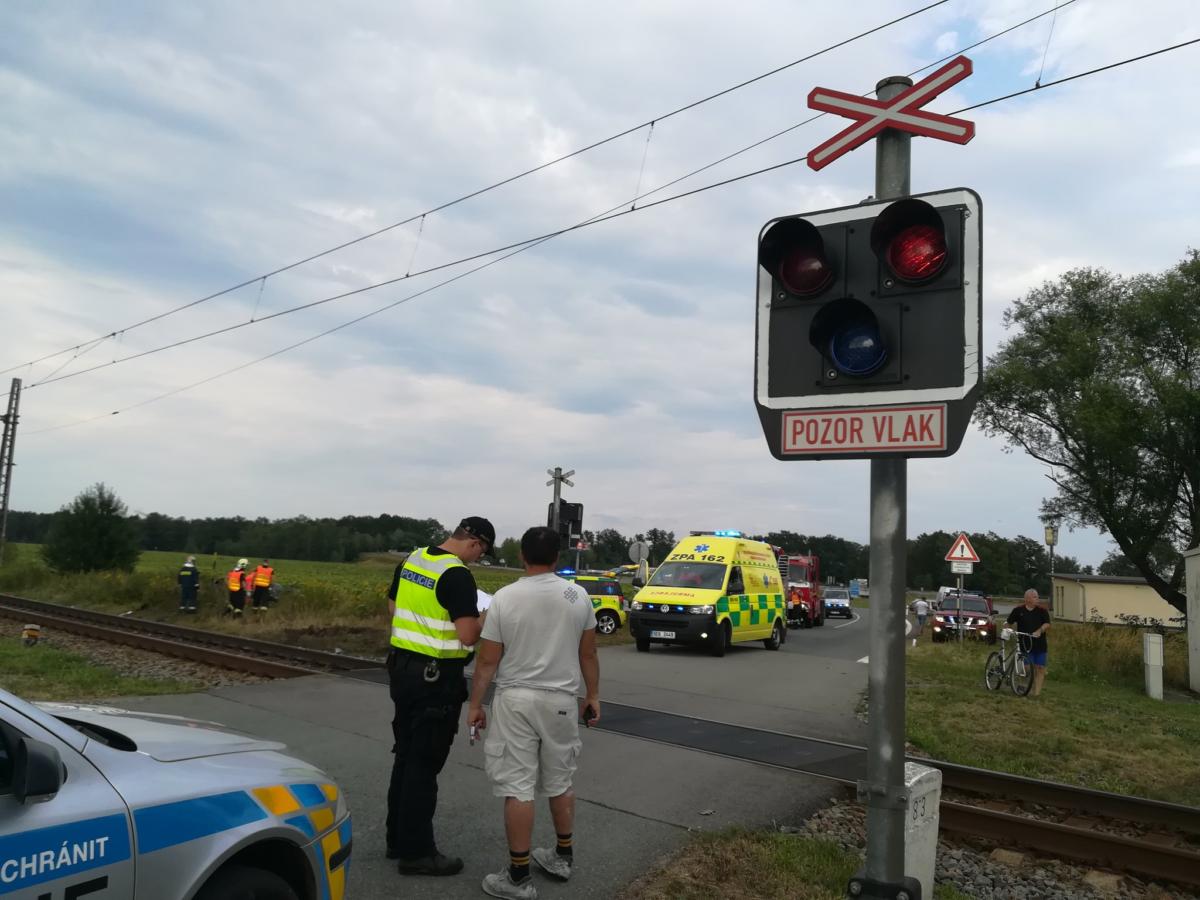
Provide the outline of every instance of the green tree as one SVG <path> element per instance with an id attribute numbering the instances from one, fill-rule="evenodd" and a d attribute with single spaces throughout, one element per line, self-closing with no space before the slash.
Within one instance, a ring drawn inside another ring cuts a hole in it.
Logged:
<path id="1" fill-rule="evenodd" d="M 137 528 L 127 515 L 127 508 L 111 489 L 101 482 L 83 492 L 57 513 L 42 547 L 43 558 L 49 567 L 59 572 L 84 572 L 100 570 L 132 571 L 140 554 Z"/>
<path id="2" fill-rule="evenodd" d="M 512 537 L 508 537 L 500 543 L 494 555 L 505 564 L 510 567 L 517 567 L 521 566 L 519 553 L 520 549 L 520 543 L 518 538 Z"/>
<path id="3" fill-rule="evenodd" d="M 1098 574 L 1105 576 L 1135 576 L 1139 574 L 1136 566 L 1118 551 L 1114 550 L 1109 553 L 1099 566 Z"/>
<path id="4" fill-rule="evenodd" d="M 1098 269 L 1075 270 L 1030 292 L 1005 313 L 1005 326 L 1018 329 L 991 360 L 977 417 L 987 433 L 1000 436 L 1048 466 L 1057 494 L 1044 501 L 1044 512 L 1074 524 L 1098 527 L 1111 535 L 1121 553 L 1165 600 L 1184 610 L 1182 551 L 1200 542 L 1200 260 L 1200 253 L 1194 252 L 1167 273 L 1126 278 Z M 1164 544 L 1171 549 L 1168 561 L 1155 552 Z"/>
<path id="5" fill-rule="evenodd" d="M 628 548 L 632 541 L 613 528 L 605 528 L 597 532 L 592 543 L 595 559 L 600 565 L 615 566 L 628 562 Z"/>
<path id="6" fill-rule="evenodd" d="M 650 565 L 656 565 L 662 562 L 674 547 L 676 540 L 674 532 L 651 527 L 647 532 L 645 538 L 649 545 L 649 555 Z"/>

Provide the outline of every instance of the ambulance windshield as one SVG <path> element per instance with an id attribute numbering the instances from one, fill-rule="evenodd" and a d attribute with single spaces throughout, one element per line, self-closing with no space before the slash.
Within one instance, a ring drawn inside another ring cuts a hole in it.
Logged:
<path id="1" fill-rule="evenodd" d="M 649 581 L 648 586 L 679 588 L 688 588 L 704 590 L 721 590 L 724 586 L 724 579 L 727 568 L 725 564 L 719 563 L 680 561 L 671 561 L 663 564 L 657 569 Z"/>

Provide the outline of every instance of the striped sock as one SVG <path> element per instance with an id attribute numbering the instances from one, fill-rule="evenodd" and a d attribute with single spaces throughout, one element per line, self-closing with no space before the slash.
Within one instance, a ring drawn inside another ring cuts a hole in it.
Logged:
<path id="1" fill-rule="evenodd" d="M 573 833 L 557 834 L 557 855 L 569 858 L 573 858 Z"/>
<path id="2" fill-rule="evenodd" d="M 530 850 L 516 851 L 510 848 L 510 876 L 512 881 L 518 884 L 530 877 Z"/>

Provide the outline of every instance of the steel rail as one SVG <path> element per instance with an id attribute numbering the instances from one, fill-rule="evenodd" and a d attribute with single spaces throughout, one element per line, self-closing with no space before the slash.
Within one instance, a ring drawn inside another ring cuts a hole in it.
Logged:
<path id="1" fill-rule="evenodd" d="M 267 658 L 255 657 L 206 646 L 172 640 L 135 631 L 109 627 L 80 619 L 57 616 L 29 609 L 0 605 L 0 615 L 14 619 L 57 628 L 67 632 L 98 638 L 110 642 L 267 677 L 294 677 L 319 673 L 314 670 Z"/>
<path id="2" fill-rule="evenodd" d="M 345 654 L 339 654 L 306 648 L 239 635 L 208 631 L 192 627 L 128 616 L 120 615 L 0 594 L 0 604 L 15 608 L 129 630 L 197 644 L 208 644 L 228 649 L 256 653 L 293 661 L 299 661 L 337 671 L 353 671 L 381 667 L 381 661 Z"/>
<path id="3" fill-rule="evenodd" d="M 1200 836 L 1200 808 L 1084 788 L 918 757 L 909 756 L 907 760 L 937 768 L 943 772 L 943 787 L 994 798 L 1002 798 L 1046 805 L 1061 809 L 1070 809 L 1095 815 L 1144 824 L 1166 826 Z"/>
<path id="4" fill-rule="evenodd" d="M 1200 853 L 1186 849 L 1161 845 L 1116 834 L 1057 823 L 943 800 L 940 805 L 940 830 L 974 838 L 987 838 L 1065 858 L 1192 886 L 1200 886 Z"/>

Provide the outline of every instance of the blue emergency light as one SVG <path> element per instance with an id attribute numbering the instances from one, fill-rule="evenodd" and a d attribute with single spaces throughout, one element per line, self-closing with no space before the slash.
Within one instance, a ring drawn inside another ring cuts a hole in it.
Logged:
<path id="1" fill-rule="evenodd" d="M 712 533 L 714 536 L 729 537 L 739 537 L 744 536 L 742 532 L 735 530 L 719 530 Z"/>

